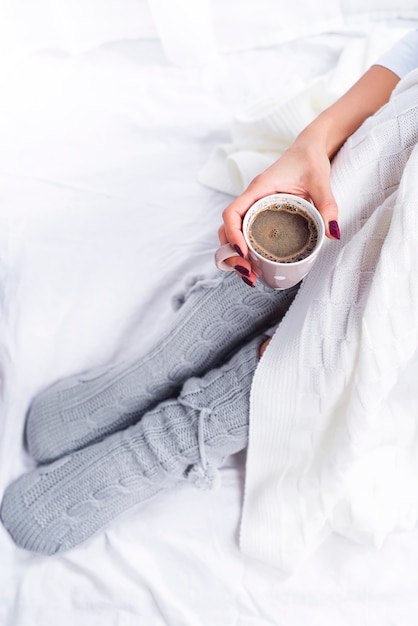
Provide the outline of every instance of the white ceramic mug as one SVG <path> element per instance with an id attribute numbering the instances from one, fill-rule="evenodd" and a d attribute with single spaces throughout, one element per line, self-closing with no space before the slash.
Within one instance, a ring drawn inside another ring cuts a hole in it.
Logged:
<path id="1" fill-rule="evenodd" d="M 313 204 L 295 195 L 282 193 L 278 193 L 263 197 L 250 207 L 244 217 L 243 224 L 243 234 L 249 250 L 249 259 L 255 272 L 264 284 L 271 288 L 280 290 L 289 288 L 297 284 L 307 275 L 319 253 L 325 238 L 325 230 L 323 221 L 319 212 Z M 270 260 L 263 256 L 252 247 L 248 234 L 248 228 L 252 217 L 261 210 L 269 208 L 272 204 L 276 205 L 292 205 L 299 210 L 308 214 L 315 222 L 318 233 L 318 240 L 313 250 L 308 256 L 301 260 L 293 262 L 283 262 Z M 229 258 L 238 256 L 236 251 L 230 244 L 226 244 L 217 249 L 215 256 L 215 262 L 219 270 L 228 271 L 233 270 L 225 261 Z"/>

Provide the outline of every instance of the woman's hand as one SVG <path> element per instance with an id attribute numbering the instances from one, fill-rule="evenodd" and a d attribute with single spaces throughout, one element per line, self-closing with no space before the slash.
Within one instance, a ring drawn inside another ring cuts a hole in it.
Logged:
<path id="1" fill-rule="evenodd" d="M 223 210 L 223 223 L 218 232 L 220 244 L 230 243 L 237 251 L 237 257 L 233 257 L 227 261 L 248 284 L 255 285 L 256 275 L 249 262 L 246 258 L 248 250 L 242 231 L 242 220 L 249 207 L 260 198 L 275 193 L 290 193 L 312 201 L 323 217 L 327 236 L 333 239 L 339 239 L 338 216 L 338 208 L 330 187 L 330 162 L 325 146 L 319 145 L 312 142 L 308 132 L 301 134 L 292 146 L 272 165 L 254 179 L 243 193 Z"/>
<path id="2" fill-rule="evenodd" d="M 293 144 L 275 163 L 253 180 L 245 191 L 223 211 L 223 223 L 219 230 L 219 237 L 221 244 L 230 243 L 237 251 L 237 256 L 227 261 L 248 284 L 254 286 L 256 277 L 249 262 L 244 258 L 248 251 L 242 232 L 242 218 L 250 206 L 261 197 L 280 192 L 291 193 L 312 201 L 321 214 L 325 225 L 326 235 L 332 239 L 339 239 L 340 235 L 337 218 L 338 210 L 330 185 L 330 161 L 349 136 L 355 132 L 367 117 L 371 116 L 388 101 L 393 90 L 399 81 L 399 76 L 382 65 L 373 65 L 343 96 L 321 114 L 302 131 Z"/>

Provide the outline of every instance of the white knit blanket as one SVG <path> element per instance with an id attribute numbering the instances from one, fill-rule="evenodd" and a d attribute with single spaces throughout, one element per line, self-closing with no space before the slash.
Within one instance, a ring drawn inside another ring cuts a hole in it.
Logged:
<path id="1" fill-rule="evenodd" d="M 332 184 L 340 210 L 341 243 L 328 241 L 320 259 L 303 284 L 296 299 L 276 333 L 256 373 L 253 385 L 246 489 L 241 534 L 242 551 L 291 572 L 332 530 L 358 541 L 370 541 L 379 546 L 390 531 L 414 527 L 418 516 L 418 214 L 418 147 L 418 72 L 405 79 L 389 104 L 359 130 L 340 151 L 333 168 Z"/>
<path id="2" fill-rule="evenodd" d="M 390 532 L 414 527 L 418 518 L 418 152 L 418 70 L 404 79 L 396 89 L 389 104 L 367 122 L 346 142 L 333 163 L 332 185 L 340 210 L 341 242 L 327 241 L 318 261 L 302 285 L 295 300 L 275 334 L 257 370 L 252 389 L 249 448 L 240 547 L 248 555 L 292 573 L 332 531 L 354 540 L 380 546 Z"/>

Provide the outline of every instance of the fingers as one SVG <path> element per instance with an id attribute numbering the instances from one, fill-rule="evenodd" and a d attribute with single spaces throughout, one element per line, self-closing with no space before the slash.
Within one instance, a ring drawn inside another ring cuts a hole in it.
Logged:
<path id="1" fill-rule="evenodd" d="M 248 253 L 248 248 L 242 233 L 242 220 L 249 207 L 262 197 L 270 193 L 262 183 L 262 176 L 256 177 L 245 191 L 225 208 L 222 214 L 225 235 L 227 240 L 232 246 L 236 248 L 239 255 L 245 257 Z"/>
<path id="2" fill-rule="evenodd" d="M 246 210 L 241 211 L 240 202 L 233 201 L 222 213 L 223 223 L 222 229 L 226 242 L 228 242 L 236 249 L 239 256 L 243 257 L 247 254 L 248 250 L 245 240 L 242 233 L 242 218 Z"/>
<path id="3" fill-rule="evenodd" d="M 257 279 L 257 277 L 250 263 L 246 258 L 248 254 L 248 248 L 242 232 L 242 223 L 243 217 L 251 205 L 264 195 L 268 195 L 268 192 L 261 189 L 261 185 L 257 181 L 261 178 L 257 176 L 247 189 L 242 194 L 226 207 L 222 214 L 223 219 L 223 223 L 218 232 L 219 239 L 222 244 L 229 243 L 235 248 L 238 256 L 230 259 L 226 262 L 231 266 L 247 285 L 254 287 Z"/>
<path id="4" fill-rule="evenodd" d="M 238 255 L 225 260 L 225 261 L 236 273 L 243 281 L 246 284 L 251 287 L 255 287 L 256 277 L 252 269 L 251 265 L 248 260 L 241 256 L 237 254 Z M 219 240 L 222 245 L 229 243 L 226 235 L 224 225 L 223 225 L 218 229 L 218 234 Z"/>
<path id="5" fill-rule="evenodd" d="M 223 223 L 218 231 L 219 240 L 221 244 L 229 243 L 234 247 L 237 252 L 237 257 L 233 257 L 226 261 L 236 272 L 248 286 L 254 287 L 257 277 L 253 271 L 250 262 L 245 258 L 248 254 L 248 247 L 242 233 L 242 220 L 249 207 L 255 202 L 253 195 L 247 190 L 226 207 L 222 214 L 223 219 Z"/>

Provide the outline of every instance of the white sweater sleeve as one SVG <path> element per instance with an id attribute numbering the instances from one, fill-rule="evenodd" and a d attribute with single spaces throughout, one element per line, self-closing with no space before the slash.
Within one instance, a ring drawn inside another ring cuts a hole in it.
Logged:
<path id="1" fill-rule="evenodd" d="M 375 64 L 384 66 L 392 71 L 401 78 L 402 78 L 411 71 L 418 67 L 418 29 L 409 32 L 405 35 L 386 52 L 379 57 L 375 63 Z"/>

